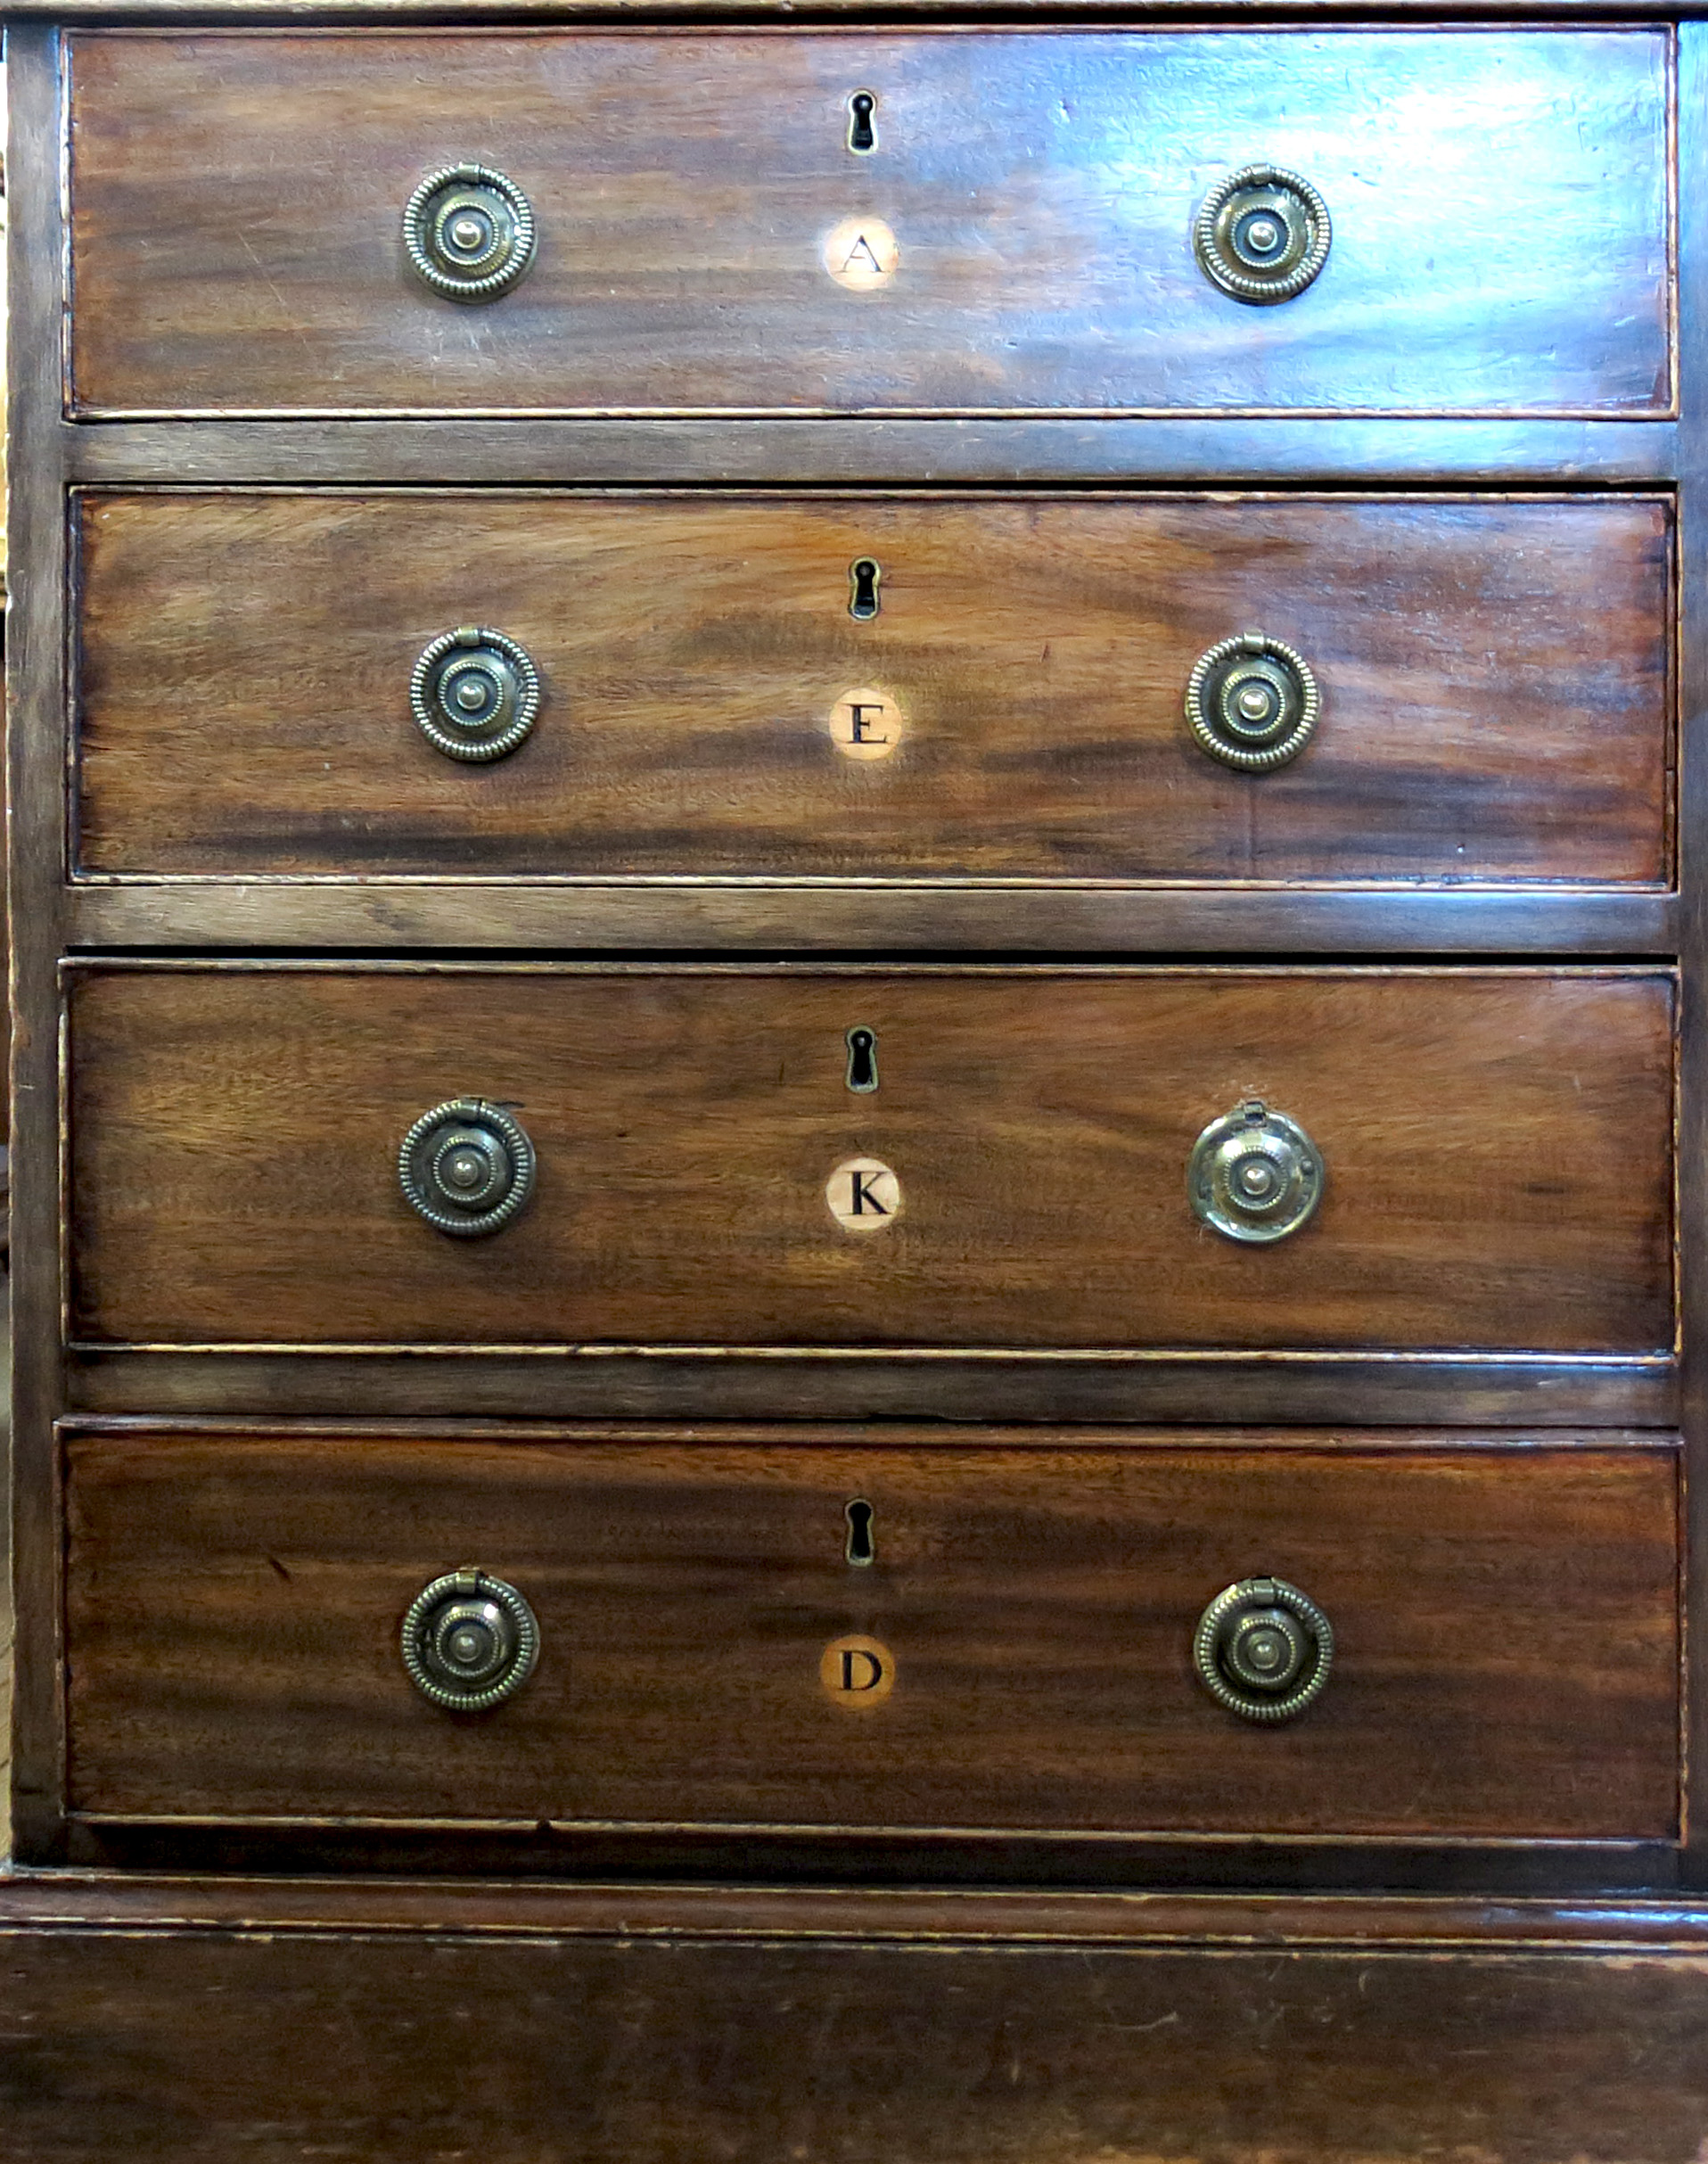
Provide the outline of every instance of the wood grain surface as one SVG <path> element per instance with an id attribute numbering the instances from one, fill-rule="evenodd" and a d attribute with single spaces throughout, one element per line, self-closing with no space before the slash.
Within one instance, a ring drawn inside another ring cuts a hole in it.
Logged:
<path id="1" fill-rule="evenodd" d="M 352 2164 L 1031 2164 L 1163 2156 L 1187 2164 L 1411 2164 L 1460 2154 L 1498 2164 L 1558 2164 L 1561 2158 L 1695 2164 L 1708 2112 L 1708 1969 L 1698 1951 L 1588 1960 L 1569 1946 L 1521 1955 L 1426 1944 L 1377 1953 L 1228 1939 L 1201 1947 L 1119 1948 L 1022 1938 L 969 1947 L 923 1932 L 907 1944 L 801 1942 L 788 1929 L 792 1906 L 756 1894 L 751 1938 L 636 1937 L 628 1932 L 386 1926 L 280 1930 L 267 1888 L 247 1890 L 250 1926 L 87 1929 L 26 1922 L 0 1935 L 0 2091 L 11 2164 L 295 2164 L 316 2152 Z"/>
<path id="2" fill-rule="evenodd" d="M 96 430 L 62 421 L 54 433 L 68 481 L 93 487 L 360 484 L 426 486 L 987 486 L 1220 487 L 1244 492 L 1261 483 L 1388 487 L 1443 483 L 1462 488 L 1653 487 L 1677 476 L 1685 437 L 1675 419 L 1194 414 L 1100 416 L 1094 429 L 1078 416 L 956 416 L 753 417 L 734 431 L 722 417 L 530 416 L 522 429 L 507 419 L 459 415 L 452 430 L 433 417 L 203 418 L 192 432 L 172 420 L 111 420 Z"/>
<path id="3" fill-rule="evenodd" d="M 1679 952 L 1677 894 L 1648 888 L 1597 889 L 1554 885 L 1186 885 L 1037 883 L 634 879 L 501 881 L 374 875 L 363 879 L 99 876 L 66 890 L 66 949 L 113 951 L 140 949 L 282 950 L 316 954 L 390 951 L 819 954 L 1120 957 L 1485 956 L 1669 959 Z"/>
<path id="4" fill-rule="evenodd" d="M 70 1215 L 73 1336 L 93 1343 L 778 1345 L 802 1347 L 1444 1347 L 1648 1354 L 1671 1345 L 1671 977 L 1666 970 L 833 970 L 809 968 L 89 967 L 71 970 Z M 534 1199 L 495 1238 L 453 1240 L 421 1222 L 398 1192 L 396 1152 L 411 1123 L 440 1101 L 467 1094 L 513 1103 L 539 1156 Z M 1326 1158 L 1326 1196 L 1310 1225 L 1271 1248 L 1245 1247 L 1199 1224 L 1186 1198 L 1187 1156 L 1203 1128 L 1254 1096 L 1301 1122 Z M 876 1238 L 849 1237 L 825 1203 L 832 1169 L 862 1156 L 897 1172 L 905 1208 Z M 876 1030 L 881 1088 L 866 1097 L 848 1090 L 848 1030 Z"/>
<path id="5" fill-rule="evenodd" d="M 1664 1837 L 1677 1829 L 1678 1667 L 1675 1466 L 1671 1450 L 1251 1450 L 1182 1447 L 837 1449 L 303 1439 L 285 1432 L 252 1440 L 160 1434 L 68 1441 L 68 1648 L 72 1809 L 122 1816 L 769 1824 L 1591 1839 Z M 1283 1576 L 1325 1608 L 1336 1631 L 1334 1670 L 1317 1706 L 1281 1729 L 1224 1713 L 1192 1675 L 1190 1638 L 1204 1603 L 1236 1578 Z M 514 1583 L 538 1611 L 543 1650 L 524 1690 L 489 1716 L 447 1716 L 413 1690 L 397 1650 L 401 1616 L 423 1584 L 466 1563 Z M 893 1686 L 850 1710 L 821 1687 L 821 1658 L 834 1645 L 887 1648 Z M 848 1562 L 850 1499 L 870 1503 L 871 1563 Z"/>
<path id="6" fill-rule="evenodd" d="M 958 35 L 713 31 L 694 40 L 633 32 L 84 35 L 73 38 L 70 103 L 74 403 L 86 413 L 394 410 L 1320 410 L 1657 413 L 1671 402 L 1667 36 L 1653 30 L 1307 30 L 1174 35 L 1072 30 Z M 1254 159 L 1301 170 L 1325 193 L 1335 225 L 1327 267 L 1293 303 L 1252 309 L 1216 292 L 1195 266 L 1188 233 L 1209 188 Z M 535 267 L 512 295 L 484 308 L 437 299 L 407 271 L 399 236 L 403 204 L 423 175 L 472 158 L 506 173 L 530 194 L 541 232 Z M 846 219 L 876 217 L 897 235 L 900 267 L 876 291 L 845 292 L 820 264 L 823 236 Z M 863 86 L 878 95 L 878 149 L 850 152 L 848 98 Z M 1523 174 L 1522 209 L 1491 175 Z"/>
<path id="7" fill-rule="evenodd" d="M 90 873 L 1006 876 L 1143 880 L 1526 880 L 1663 885 L 1669 874 L 1671 520 L 1657 500 L 1402 501 L 421 495 L 334 492 L 88 496 L 80 505 L 78 864 Z M 1324 720 L 1302 756 L 1272 774 L 1236 773 L 1197 748 L 1182 717 L 1183 690 L 1201 652 L 1253 626 L 1302 651 L 1323 689 Z M 545 681 L 542 717 L 521 749 L 492 765 L 458 764 L 433 749 L 410 717 L 410 670 L 429 641 L 462 622 L 491 625 L 523 644 Z M 826 720 L 852 690 L 886 701 L 889 756 L 857 761 L 838 749 Z M 881 565 L 876 617 L 850 616 L 850 565 Z"/>
<path id="8" fill-rule="evenodd" d="M 57 958 L 65 950 L 64 889 L 67 532 L 61 450 L 62 228 L 59 182 L 62 119 L 59 35 L 51 24 L 12 21 L 5 28 L 7 442 L 8 588 L 4 637 L 6 680 L 6 843 L 12 1264 L 7 1290 L 12 1346 L 9 1563 L 16 1625 L 11 1818 L 13 1854 L 56 1839 L 62 1805 L 59 1584 L 62 1540 L 52 1425 L 62 1401 L 58 1062 L 54 1027 Z"/>
<path id="9" fill-rule="evenodd" d="M 260 23 L 273 29 L 283 23 L 451 23 L 603 18 L 698 23 L 726 19 L 719 0 L 631 0 L 619 12 L 606 0 L 56 0 L 53 19 L 73 24 L 145 22 L 180 27 L 208 21 Z M 744 12 L 754 19 L 850 21 L 872 12 L 870 0 L 752 0 Z M 1598 0 L 1507 0 L 1501 15 L 1519 21 L 1602 16 Z M 893 0 L 884 12 L 898 18 L 990 18 L 989 0 Z M 1147 15 L 1219 19 L 1248 16 L 1252 0 L 1145 0 Z M 1361 0 L 1303 0 L 1298 18 L 1324 23 L 1361 13 Z M 1621 18 L 1668 21 L 1677 14 L 1676 0 L 1632 0 Z M 1078 12 L 1058 0 L 1015 0 L 1014 17 L 1047 20 Z M 1439 13 L 1439 0 L 1395 0 L 1386 13 L 1432 20 Z"/>
<path id="10" fill-rule="evenodd" d="M 1687 959 L 1687 988 L 1680 1008 L 1680 1130 L 1679 1209 L 1681 1271 L 1680 1323 L 1683 1336 L 1694 1347 L 1708 1327 L 1708 1156 L 1698 1139 L 1705 1132 L 1702 1109 L 1708 1105 L 1708 983 L 1702 966 L 1708 958 L 1708 887 L 1693 867 L 1679 926 L 1679 953 Z M 1688 1508 L 1684 1559 L 1685 1599 L 1691 1617 L 1708 1614 L 1708 1484 L 1697 1477 Z M 1693 128 L 1679 183 L 1693 198 L 1685 241 L 1692 264 L 1708 264 L 1708 139 Z M 1686 1757 L 1699 1768 L 1708 1767 L 1708 1637 L 1696 1629 L 1689 1644 L 1686 1691 L 1689 1718 Z M 1699 449 L 1685 494 L 1689 534 L 1684 544 L 1689 591 L 1700 591 L 1708 566 L 1708 470 Z M 1708 619 L 1693 610 L 1680 646 L 1681 677 L 1694 703 L 1708 693 Z M 1694 374 L 1708 370 L 1708 319 L 1701 275 L 1693 272 L 1693 290 L 1680 319 Z M 1689 98 L 1698 105 L 1708 94 L 1708 37 L 1695 24 L 1681 31 L 1679 53 Z M 1708 1815 L 1699 1810 L 1687 1816 L 1686 1871 L 1693 1880 L 1708 1880 Z M 1708 817 L 1708 761 L 1693 746 L 1684 802 L 1694 825 Z M 1708 1374 L 1693 1370 L 1687 1400 L 1694 1450 L 1700 1452 L 1708 1435 Z"/>
<path id="11" fill-rule="evenodd" d="M 662 1944 L 779 1941 L 992 1946 L 1044 1938 L 1078 1949 L 1243 1948 L 1355 1954 L 1463 1954 L 1474 1947 L 1507 1956 L 1585 1954 L 1708 1960 L 1708 1906 L 1673 1893 L 1566 1896 L 1228 1891 L 1169 1888 L 768 1887 L 515 1878 L 495 1881 L 431 1878 L 226 1875 L 190 1879 L 148 1874 L 0 1872 L 0 1934 L 122 1931 L 134 1935 L 263 1932 L 278 1937 L 404 1934 L 433 1929 L 463 1939 L 645 1939 Z"/>
<path id="12" fill-rule="evenodd" d="M 302 1355 L 300 1350 L 95 1350 L 83 1344 L 67 1362 L 64 1402 L 82 1414 L 122 1418 L 138 1405 L 181 1417 L 411 1418 L 893 1420 L 1254 1421 L 1521 1425 L 1531 1421 L 1655 1430 L 1677 1425 L 1682 1398 L 1678 1364 L 1671 1354 L 1617 1356 L 1458 1354 L 1135 1353 L 1067 1358 L 1046 1350 L 936 1352 L 914 1359 L 881 1346 L 826 1359 L 819 1349 L 698 1352 L 588 1345 L 504 1352 L 462 1347 L 454 1362 L 426 1358 L 414 1346 Z"/>

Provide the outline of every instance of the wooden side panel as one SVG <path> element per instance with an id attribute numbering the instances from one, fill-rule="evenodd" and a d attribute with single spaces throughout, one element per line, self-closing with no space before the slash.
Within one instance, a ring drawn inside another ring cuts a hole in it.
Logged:
<path id="1" fill-rule="evenodd" d="M 1677 1830 L 1678 1649 L 1675 1473 L 1671 1452 L 1133 1449 L 668 1447 L 148 1436 L 73 1439 L 70 1450 L 68 1605 L 72 1807 L 110 1814 L 1046 1829 L 1663 1839 Z M 1264 1728 L 1223 1712 L 1193 1677 L 1190 1637 L 1207 1600 L 1252 1574 L 1288 1578 L 1328 1611 L 1337 1643 L 1326 1694 L 1293 1724 Z M 530 1683 L 489 1716 L 448 1716 L 414 1691 L 397 1651 L 400 1617 L 423 1584 L 469 1562 L 517 1584 L 538 1612 L 543 1652 Z M 827 1647 L 860 1644 L 850 1696 L 820 1679 Z M 872 1562 L 850 1564 L 848 1502 L 866 1502 Z"/>
<path id="2" fill-rule="evenodd" d="M 1011 876 L 1146 880 L 1536 880 L 1663 884 L 1669 874 L 1670 520 L 1655 500 L 1415 502 L 430 496 L 319 493 L 92 496 L 81 510 L 78 864 L 90 873 Z M 1323 687 L 1324 720 L 1298 761 L 1268 776 L 1234 773 L 1197 749 L 1182 718 L 1183 690 L 1200 653 L 1253 625 L 1302 651 Z M 521 751 L 489 766 L 459 764 L 433 751 L 409 715 L 410 670 L 431 638 L 475 620 L 521 641 L 544 678 L 543 717 Z M 829 725 L 850 693 L 890 702 L 867 728 L 884 755 L 850 756 Z M 877 563 L 876 617 L 850 616 L 850 566 Z"/>
<path id="3" fill-rule="evenodd" d="M 1656 1351 L 1671 1345 L 1672 978 L 1661 969 L 1616 971 L 536 969 L 203 967 L 74 972 L 70 1108 L 74 1334 L 81 1339 L 166 1344 L 628 1344 L 1030 1347 L 1268 1346 Z M 464 1094 L 513 1103 L 539 1159 L 533 1200 L 496 1237 L 454 1240 L 420 1221 L 398 1191 L 398 1147 L 421 1113 Z M 1302 1230 L 1269 1248 L 1240 1245 L 1197 1222 L 1186 1197 L 1187 1158 L 1202 1129 L 1254 1096 L 1299 1121 L 1325 1158 L 1324 1200 Z M 891 1170 L 900 1198 L 875 1232 L 846 1229 L 831 1212 L 856 1163 Z M 850 1091 L 849 1034 L 875 1032 L 878 1090 Z"/>
<path id="4" fill-rule="evenodd" d="M 513 34 L 83 36 L 74 40 L 71 120 L 76 399 L 83 410 L 1103 410 L 1656 411 L 1671 400 L 1666 32 L 1304 29 L 1277 33 Z M 1189 229 L 1213 183 L 1259 157 L 1304 173 L 1328 200 L 1334 243 L 1317 284 L 1289 305 L 1252 309 L 1216 292 L 1194 263 Z M 406 268 L 401 210 L 423 175 L 475 158 L 527 191 L 541 233 L 534 269 L 513 293 L 483 309 L 436 299 Z M 896 267 L 884 284 L 850 291 L 828 272 L 830 235 L 853 220 L 856 243 L 876 218 L 894 235 Z M 876 150 L 850 153 L 849 99 L 863 87 L 878 97 Z M 1490 178 L 1523 174 L 1521 199 Z"/>

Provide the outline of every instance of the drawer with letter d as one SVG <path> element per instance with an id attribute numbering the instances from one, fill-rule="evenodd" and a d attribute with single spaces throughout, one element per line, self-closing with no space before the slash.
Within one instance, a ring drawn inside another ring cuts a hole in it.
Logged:
<path id="1" fill-rule="evenodd" d="M 68 1642 L 71 1806 L 99 1820 L 247 1819 L 804 1829 L 1014 1829 L 1092 1837 L 1126 1831 L 1667 1840 L 1678 1824 L 1677 1477 L 1671 1436 L 1108 1429 L 505 1433 L 180 1433 L 139 1422 L 68 1438 Z"/>

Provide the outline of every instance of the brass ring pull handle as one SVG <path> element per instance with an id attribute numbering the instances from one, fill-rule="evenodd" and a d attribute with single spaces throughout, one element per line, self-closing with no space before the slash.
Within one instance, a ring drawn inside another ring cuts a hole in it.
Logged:
<path id="1" fill-rule="evenodd" d="M 1293 1234 L 1306 1223 L 1320 1201 L 1324 1180 L 1323 1159 L 1306 1132 L 1288 1116 L 1270 1110 L 1261 1100 L 1251 1099 L 1210 1124 L 1197 1139 L 1188 1160 L 1187 1188 L 1193 1209 L 1200 1220 L 1233 1240 L 1249 1244 L 1269 1244 Z"/>
<path id="2" fill-rule="evenodd" d="M 1315 280 L 1326 260 L 1332 239 L 1330 215 L 1323 197 L 1310 183 L 1295 173 L 1265 164 L 1253 164 L 1225 177 L 1211 192 L 1194 223 L 1194 251 L 1203 274 L 1223 292 L 1250 305 L 1272 305 L 1294 298 Z"/>
<path id="3" fill-rule="evenodd" d="M 1320 691 L 1311 668 L 1293 648 L 1260 631 L 1246 631 L 1219 642 L 1199 657 L 1191 672 L 1185 696 L 1186 719 L 1199 747 L 1223 764 L 1247 772 L 1267 772 L 1292 761 L 1303 750 L 1316 729 L 1321 709 Z"/>
<path id="4" fill-rule="evenodd" d="M 410 679 L 410 706 L 418 727 L 437 751 L 458 761 L 485 763 L 507 756 L 520 745 L 533 728 L 540 703 L 540 680 L 530 656 L 518 642 L 489 628 L 464 626 L 434 638 L 418 657 Z"/>
<path id="5" fill-rule="evenodd" d="M 463 302 L 485 303 L 509 291 L 523 276 L 534 255 L 536 235 L 532 208 L 521 188 L 501 173 L 479 164 L 466 163 L 437 170 L 423 179 L 409 199 L 403 219 L 404 243 L 411 267 L 425 284 L 442 297 Z"/>
<path id="6" fill-rule="evenodd" d="M 1298 1588 L 1278 1578 L 1260 1577 L 1240 1581 L 1221 1591 L 1204 1610 L 1195 1635 L 1193 1654 L 1195 1669 L 1206 1690 L 1225 1707 L 1248 1720 L 1269 1724 L 1290 1720 L 1311 1704 L 1326 1687 L 1334 1655 L 1334 1632 L 1326 1614 Z"/>
<path id="7" fill-rule="evenodd" d="M 401 1628 L 403 1665 L 415 1686 L 432 1703 L 454 1711 L 483 1712 L 512 1696 L 527 1680 L 535 1666 L 540 1646 L 539 1625 L 529 1602 L 513 1585 L 470 1567 L 434 1579 L 413 1600 Z"/>
<path id="8" fill-rule="evenodd" d="M 506 1108 L 481 1098 L 460 1098 L 443 1102 L 417 1120 L 405 1137 L 398 1156 L 398 1175 L 405 1198 L 423 1219 L 440 1231 L 456 1237 L 477 1237 L 497 1232 L 519 1213 L 532 1189 L 536 1156 L 526 1131 Z"/>

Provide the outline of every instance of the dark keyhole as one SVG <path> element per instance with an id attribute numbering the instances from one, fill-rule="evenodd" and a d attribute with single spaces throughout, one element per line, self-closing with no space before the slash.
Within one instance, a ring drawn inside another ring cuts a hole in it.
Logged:
<path id="1" fill-rule="evenodd" d="M 853 152 L 862 154 L 872 152 L 877 145 L 874 119 L 876 99 L 874 94 L 861 89 L 848 99 L 850 117 L 847 146 Z"/>
<path id="2" fill-rule="evenodd" d="M 873 1534 L 874 1507 L 867 1500 L 856 1499 L 844 1505 L 848 1527 L 845 1555 L 850 1565 L 859 1567 L 870 1566 L 875 1560 L 875 1544 Z"/>
<path id="3" fill-rule="evenodd" d="M 857 1026 L 847 1031 L 846 1041 L 848 1049 L 847 1086 L 850 1090 L 858 1093 L 873 1093 L 879 1088 L 876 1056 L 876 1033 L 869 1027 Z"/>
<path id="4" fill-rule="evenodd" d="M 868 621 L 879 614 L 881 604 L 878 589 L 882 575 L 881 567 L 875 560 L 863 556 L 850 566 L 850 593 L 849 613 L 858 621 Z"/>

